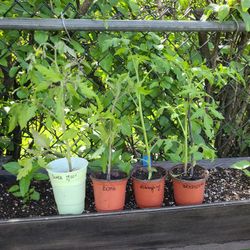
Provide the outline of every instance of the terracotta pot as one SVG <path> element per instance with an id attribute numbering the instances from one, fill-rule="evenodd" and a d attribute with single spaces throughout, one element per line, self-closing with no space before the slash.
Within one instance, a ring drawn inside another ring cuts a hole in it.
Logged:
<path id="1" fill-rule="evenodd" d="M 128 178 L 124 178 L 119 180 L 111 180 L 109 181 L 101 179 L 94 178 L 92 175 L 91 178 L 93 183 L 94 195 L 95 205 L 96 211 L 101 212 L 105 212 L 118 211 L 123 210 L 125 202 L 126 185 L 127 183 Z"/>
<path id="2" fill-rule="evenodd" d="M 176 168 L 184 167 L 181 165 L 179 165 L 174 167 L 170 170 L 170 174 L 173 182 L 173 186 L 175 203 L 178 205 L 195 205 L 202 204 L 204 197 L 205 186 L 206 178 L 206 171 L 204 168 L 204 176 L 199 179 L 193 180 L 189 180 L 181 179 L 175 176 L 173 176 L 173 172 L 172 171 Z M 199 167 L 203 169 L 203 168 L 199 166 Z"/>
<path id="3" fill-rule="evenodd" d="M 163 173 L 164 173 L 162 177 L 158 179 L 148 180 L 142 180 L 137 178 L 132 175 L 133 183 L 133 187 L 135 199 L 136 203 L 139 208 L 157 208 L 161 207 L 163 202 L 164 196 L 165 183 L 166 171 L 162 168 L 160 169 L 163 169 Z"/>

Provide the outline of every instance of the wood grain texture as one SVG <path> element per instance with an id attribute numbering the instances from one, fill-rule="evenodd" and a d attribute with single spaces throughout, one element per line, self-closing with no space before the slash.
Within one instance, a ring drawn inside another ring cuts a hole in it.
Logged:
<path id="1" fill-rule="evenodd" d="M 61 216 L 37 219 L 15 220 L 4 221 L 0 222 L 0 243 L 1 249 L 35 250 L 40 249 L 124 249 L 151 249 L 177 247 L 192 245 L 217 243 L 223 243 L 233 241 L 250 240 L 250 201 L 232 202 L 210 205 L 203 205 L 197 206 L 141 210 L 104 214 L 96 214 L 76 216 Z"/>

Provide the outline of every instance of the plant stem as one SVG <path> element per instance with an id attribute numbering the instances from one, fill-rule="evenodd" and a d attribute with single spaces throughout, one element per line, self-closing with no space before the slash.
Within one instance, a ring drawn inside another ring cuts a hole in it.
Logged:
<path id="1" fill-rule="evenodd" d="M 65 133 L 67 128 L 66 127 L 65 114 L 66 116 L 65 111 L 65 98 L 64 83 L 65 82 L 61 81 L 62 97 L 61 95 L 62 101 L 62 115 L 63 113 L 62 119 L 62 123 L 61 125 L 63 134 Z M 69 170 L 69 172 L 72 172 L 73 171 L 71 159 L 70 147 L 68 139 L 65 140 L 66 150 L 66 158 L 68 162 Z"/>
<path id="2" fill-rule="evenodd" d="M 184 111 L 185 111 L 184 124 L 184 132 L 185 130 L 184 137 L 184 174 L 187 175 L 187 171 L 188 159 L 188 109 L 185 104 Z M 186 104 L 188 105 L 187 102 Z"/>
<path id="3" fill-rule="evenodd" d="M 189 94 L 187 99 L 188 101 L 188 125 L 190 140 L 190 146 L 193 147 L 194 145 L 194 141 L 192 128 L 191 117 L 191 106 L 190 97 Z M 191 153 L 190 157 L 191 163 L 191 167 L 190 176 L 193 176 L 193 173 L 195 164 L 194 157 L 193 153 Z"/>
<path id="4" fill-rule="evenodd" d="M 108 146 L 109 144 L 109 149 L 108 149 L 109 151 L 108 162 L 107 177 L 108 182 L 111 178 L 111 169 L 112 165 L 111 167 L 112 163 L 112 146 L 113 142 L 112 131 L 111 120 L 110 123 L 110 134 L 109 141 Z"/>
<path id="5" fill-rule="evenodd" d="M 150 180 L 152 176 L 151 158 L 150 152 L 151 153 L 148 141 L 147 134 L 146 130 L 145 125 L 142 108 L 141 97 L 141 95 L 137 89 L 136 93 L 138 101 L 138 105 L 140 116 L 141 124 L 143 132 L 144 139 L 146 148 L 147 157 L 148 157 L 147 161 L 148 175 L 148 180 Z M 139 86 L 145 81 L 146 77 L 146 76 L 144 77 L 142 81 L 140 81 L 140 79 L 138 69 L 138 63 L 133 60 L 135 59 L 132 59 L 132 60 L 134 67 L 136 75 L 137 83 Z M 148 75 L 151 71 L 147 74 Z"/>
<path id="6" fill-rule="evenodd" d="M 152 170 L 150 156 L 150 152 L 149 145 L 148 141 L 147 134 L 146 130 L 145 125 L 143 114 L 142 108 L 141 97 L 140 93 L 137 93 L 139 110 L 141 123 L 143 132 L 144 138 L 146 149 L 147 157 L 148 157 L 147 161 L 148 167 L 148 179 L 150 180 L 152 176 Z"/>
<path id="7" fill-rule="evenodd" d="M 112 148 L 114 140 L 115 134 L 114 127 L 112 123 L 115 122 L 110 119 L 109 122 L 110 122 L 109 131 L 110 135 L 108 141 L 108 161 L 107 176 L 107 180 L 110 180 L 111 178 L 112 159 Z M 118 102 L 121 91 L 122 90 L 118 89 L 117 90 L 115 93 L 115 98 L 112 105 L 111 112 L 112 116 L 114 114 L 115 110 L 116 103 Z"/>

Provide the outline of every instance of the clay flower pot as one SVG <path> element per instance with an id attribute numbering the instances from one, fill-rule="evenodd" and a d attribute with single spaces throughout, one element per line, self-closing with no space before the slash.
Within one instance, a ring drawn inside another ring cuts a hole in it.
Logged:
<path id="1" fill-rule="evenodd" d="M 170 170 L 170 174 L 173 182 L 173 186 L 175 203 L 178 205 L 195 205 L 202 204 L 204 197 L 205 185 L 208 174 L 208 171 L 203 168 L 204 167 L 198 166 L 196 164 L 195 168 L 199 167 L 199 175 L 198 175 L 194 178 L 190 179 L 182 178 L 174 173 L 176 170 L 181 171 L 179 170 L 183 171 L 183 165 L 179 165 L 174 167 Z"/>
<path id="2" fill-rule="evenodd" d="M 110 212 L 123 210 L 125 202 L 126 187 L 128 178 L 126 176 L 125 178 L 112 180 L 100 179 L 98 175 L 97 174 L 93 174 L 92 173 L 91 178 L 93 185 L 94 195 L 95 205 L 96 211 L 101 212 Z"/>
<path id="3" fill-rule="evenodd" d="M 154 178 L 154 174 L 153 173 L 153 178 L 150 180 L 146 179 L 148 178 L 143 179 L 139 178 L 138 172 L 144 172 L 146 177 L 147 175 L 147 169 L 145 168 L 140 168 L 134 171 L 133 175 L 132 173 L 134 195 L 136 203 L 139 208 L 157 208 L 161 207 L 163 202 L 164 196 L 165 180 L 166 174 L 166 170 L 160 167 L 156 167 L 158 170 L 160 175 L 158 178 Z"/>

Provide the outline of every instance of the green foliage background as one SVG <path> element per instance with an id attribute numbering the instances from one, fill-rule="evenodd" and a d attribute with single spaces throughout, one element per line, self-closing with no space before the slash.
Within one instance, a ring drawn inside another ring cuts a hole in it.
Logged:
<path id="1" fill-rule="evenodd" d="M 166 33 L 140 32 L 136 33 L 126 32 L 70 32 L 20 31 L 0 31 L 0 138 L 0 154 L 16 160 L 25 156 L 32 155 L 32 149 L 37 148 L 34 130 L 44 135 L 44 141 L 63 154 L 65 149 L 63 133 L 60 129 L 60 113 L 56 112 L 56 116 L 51 116 L 51 111 L 61 106 L 56 96 L 61 94 L 58 85 L 59 78 L 53 63 L 48 59 L 54 56 L 52 46 L 56 46 L 59 52 L 58 61 L 61 77 L 72 79 L 67 84 L 67 101 L 66 124 L 69 131 L 66 137 L 71 140 L 72 153 L 92 160 L 102 153 L 102 146 L 100 135 L 96 131 L 94 114 L 107 111 L 112 103 L 114 97 L 107 82 L 110 79 L 118 81 L 123 74 L 135 75 L 129 57 L 131 52 L 143 61 L 140 65 L 140 75 L 150 72 L 143 83 L 143 108 L 148 136 L 154 147 L 152 151 L 155 160 L 180 160 L 181 154 L 178 143 L 183 137 L 180 128 L 169 109 L 163 109 L 166 102 L 174 107 L 181 106 L 183 99 L 179 94 L 183 89 L 185 82 L 182 74 L 196 68 L 197 74 L 194 80 L 199 90 L 207 92 L 207 97 L 198 106 L 209 112 L 195 114 L 198 121 L 194 125 L 194 135 L 199 143 L 206 146 L 196 149 L 204 154 L 198 157 L 212 158 L 210 149 L 216 149 L 218 156 L 224 157 L 249 155 L 250 145 L 249 120 L 250 114 L 249 49 L 249 32 L 225 33 Z M 216 1 L 208 7 L 205 1 L 136 1 L 130 0 L 116 1 L 98 0 L 91 4 L 84 16 L 80 13 L 82 1 L 37 1 L 0 1 L 0 15 L 6 17 L 40 17 L 112 19 L 183 20 L 243 20 L 249 25 L 249 1 L 230 1 L 226 4 L 222 1 Z M 121 154 L 124 160 L 130 159 L 131 155 L 138 159 L 144 150 L 142 133 L 140 129 L 140 119 L 132 97 L 126 94 L 117 102 L 116 113 L 120 120 L 119 136 L 115 140 L 114 149 Z"/>

